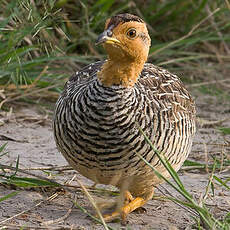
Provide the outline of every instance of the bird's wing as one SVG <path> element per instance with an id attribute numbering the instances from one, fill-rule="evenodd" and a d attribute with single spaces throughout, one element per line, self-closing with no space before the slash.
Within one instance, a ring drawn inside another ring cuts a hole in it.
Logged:
<path id="1" fill-rule="evenodd" d="M 143 88 L 143 91 L 148 94 L 148 98 L 158 102 L 162 103 L 163 107 L 167 107 L 168 105 L 172 105 L 174 110 L 183 110 L 189 113 L 193 116 L 195 113 L 195 107 L 194 102 L 187 90 L 179 78 L 175 75 L 162 68 L 152 65 L 154 64 L 146 63 L 140 75 L 140 77 L 137 83 L 138 87 Z"/>
<path id="2" fill-rule="evenodd" d="M 84 85 L 86 85 L 92 81 L 95 81 L 97 72 L 100 71 L 102 64 L 103 66 L 104 61 L 100 61 L 88 65 L 83 68 L 72 75 L 66 83 L 63 90 L 62 97 L 68 97 L 74 93 L 75 93 L 75 90 Z"/>

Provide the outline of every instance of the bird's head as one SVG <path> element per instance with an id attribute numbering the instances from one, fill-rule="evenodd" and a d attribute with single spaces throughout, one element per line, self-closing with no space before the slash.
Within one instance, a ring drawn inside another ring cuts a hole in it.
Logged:
<path id="1" fill-rule="evenodd" d="M 139 61 L 144 62 L 147 60 L 151 39 L 150 39 L 146 25 L 143 20 L 136 16 L 127 13 L 125 14 L 120 14 L 112 17 L 107 20 L 105 25 L 105 29 L 103 33 L 99 35 L 98 40 L 97 38 L 96 44 L 103 44 L 104 48 L 105 48 L 110 59 L 115 60 L 118 62 L 124 61 L 137 62 Z"/>

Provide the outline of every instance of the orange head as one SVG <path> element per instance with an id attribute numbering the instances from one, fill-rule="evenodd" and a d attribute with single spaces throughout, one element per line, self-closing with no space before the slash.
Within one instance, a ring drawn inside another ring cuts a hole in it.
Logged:
<path id="1" fill-rule="evenodd" d="M 104 32 L 97 38 L 96 44 L 100 44 L 102 43 L 108 55 L 108 62 L 104 64 L 103 68 L 99 75 L 99 79 L 107 86 L 115 84 L 121 84 L 125 86 L 133 86 L 137 79 L 142 69 L 144 64 L 147 60 L 149 49 L 151 42 L 147 29 L 146 25 L 143 20 L 136 16 L 129 14 L 120 14 L 115 16 L 114 16 L 107 20 L 106 23 Z"/>

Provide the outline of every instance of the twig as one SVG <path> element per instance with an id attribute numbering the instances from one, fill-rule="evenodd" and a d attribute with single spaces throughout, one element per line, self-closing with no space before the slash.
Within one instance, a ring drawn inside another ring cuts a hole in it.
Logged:
<path id="1" fill-rule="evenodd" d="M 200 126 L 205 128 L 212 127 L 219 125 L 220 125 L 224 122 L 230 119 L 230 117 L 225 118 L 220 120 L 214 121 L 209 121 L 204 119 L 198 118 L 197 117 L 197 121 Z"/>
<path id="2" fill-rule="evenodd" d="M 210 18 L 211 23 L 213 26 L 217 33 L 217 34 L 221 40 L 225 50 L 227 54 L 230 54 L 230 51 L 228 46 L 225 41 L 224 42 L 223 36 L 221 32 L 218 28 L 218 26 L 217 26 L 214 18 L 212 14 L 212 16 Z M 211 14 L 211 12 L 210 8 L 208 4 L 206 4 L 206 9 L 209 14 Z"/>
<path id="3" fill-rule="evenodd" d="M 40 73 L 35 79 L 32 83 L 30 87 L 30 88 L 34 88 L 36 85 L 36 84 L 40 79 L 47 71 L 48 69 L 48 65 L 46 65 Z M 27 88 L 26 93 L 28 90 Z"/>
<path id="4" fill-rule="evenodd" d="M 75 178 L 75 179 L 81 187 L 88 198 L 91 204 L 92 204 L 96 211 L 103 225 L 106 230 L 109 230 L 107 224 L 106 224 L 102 215 L 94 200 L 83 184 L 81 182 L 79 179 Z"/>
<path id="5" fill-rule="evenodd" d="M 4 229 L 10 230 L 10 229 L 14 230 L 18 229 L 22 230 L 21 229 L 25 230 L 32 229 L 34 230 L 39 229 L 43 230 L 48 229 L 43 227 L 45 226 L 29 225 L 26 223 L 26 226 L 25 224 L 19 225 L 21 224 L 7 224 L 3 226 L 0 226 L 0 230 L 6 230 Z M 77 226 L 64 225 L 60 225 L 60 226 L 53 227 L 49 226 L 49 230 L 63 230 L 78 229 Z"/>
<path id="6" fill-rule="evenodd" d="M 209 54 L 201 54 L 197 55 L 193 55 L 185 57 L 176 58 L 161 62 L 156 65 L 161 66 L 169 64 L 176 63 L 179 65 L 180 62 L 183 61 L 195 60 L 207 58 L 214 58 L 218 60 L 221 58 L 221 60 L 229 60 L 230 58 L 230 56 L 223 55 L 215 54 L 217 55 Z"/>
<path id="7" fill-rule="evenodd" d="M 7 98 L 0 103 L 0 109 L 4 103 L 9 102 L 16 100 L 17 100 L 26 96 L 34 95 L 41 92 L 45 91 L 49 89 L 56 88 L 54 87 L 60 86 L 60 83 L 58 83 L 47 87 L 36 90 L 31 90 L 33 91 L 23 94 L 24 95 L 19 95 L 15 97 L 11 98 Z"/>
<path id="8" fill-rule="evenodd" d="M 18 167 L 17 172 L 18 172 L 35 177 L 48 182 L 56 184 L 56 185 L 66 189 L 67 191 L 71 192 L 73 191 L 69 189 L 72 188 L 76 191 L 77 190 L 82 191 L 81 188 L 81 186 L 72 185 L 68 184 L 61 184 L 57 182 L 54 180 L 38 175 L 34 174 L 35 173 L 28 172 L 22 169 L 19 169 Z M 105 193 L 112 194 L 110 193 L 114 194 L 116 192 L 114 191 L 107 190 L 105 189 L 95 188 L 91 186 L 85 186 L 87 189 L 93 192 L 98 191 L 107 192 Z M 4 165 L 0 163 L 0 169 L 10 169 L 16 171 L 16 167 L 5 165 Z"/>
<path id="9" fill-rule="evenodd" d="M 54 195 L 56 198 L 56 194 L 58 193 L 56 193 L 52 195 L 45 200 L 43 200 L 38 203 L 34 206 L 19 213 L 4 220 L 0 222 L 0 224 L 2 224 L 10 220 L 12 220 L 12 219 L 21 215 L 28 212 L 42 204 L 43 202 L 48 201 L 52 199 L 53 199 Z"/>
<path id="10" fill-rule="evenodd" d="M 184 36 L 176 40 L 174 40 L 174 41 L 159 49 L 151 53 L 149 56 L 150 57 L 157 54 L 158 53 L 166 49 L 183 40 L 191 36 L 196 29 L 208 19 L 211 17 L 221 9 L 219 8 L 218 8 L 215 10 L 209 15 L 202 20 L 197 24 Z"/>
<path id="11" fill-rule="evenodd" d="M 69 180 L 65 181 L 65 183 L 63 183 L 69 185 L 76 177 L 77 174 L 73 174 L 75 175 Z"/>
<path id="12" fill-rule="evenodd" d="M 75 201 L 74 203 L 82 212 L 86 214 L 94 220 L 99 223 L 102 224 L 102 222 L 97 218 L 89 213 L 86 209 L 81 206 Z M 115 230 L 109 226 L 108 227 L 109 230 Z"/>
<path id="13" fill-rule="evenodd" d="M 228 0 L 225 0 L 227 6 L 230 11 L 230 4 Z"/>
<path id="14" fill-rule="evenodd" d="M 29 168 L 25 168 L 22 170 L 34 171 L 38 170 L 39 171 L 45 170 L 60 171 L 65 171 L 72 170 L 74 169 L 70 166 L 66 165 L 67 166 L 57 166 L 45 167 Z"/>
<path id="15" fill-rule="evenodd" d="M 191 84 L 186 86 L 189 87 L 196 87 L 205 85 L 214 84 L 226 82 L 230 81 L 230 79 L 222 79 L 224 80 L 215 81 L 217 80 L 207 82 L 197 83 Z"/>
<path id="16" fill-rule="evenodd" d="M 72 210 L 74 206 L 74 205 L 73 203 L 71 207 L 70 207 L 65 215 L 59 218 L 52 220 L 46 221 L 40 224 L 45 225 L 49 225 L 62 222 L 63 221 L 68 218 L 68 217 L 72 211 Z"/>

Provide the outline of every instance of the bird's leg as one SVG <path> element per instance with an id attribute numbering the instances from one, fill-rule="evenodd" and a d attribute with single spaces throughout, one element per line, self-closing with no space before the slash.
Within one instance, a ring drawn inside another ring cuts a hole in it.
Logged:
<path id="1" fill-rule="evenodd" d="M 130 203 L 130 202 L 134 200 L 134 198 L 129 191 L 126 190 L 125 192 L 125 196 L 124 205 L 126 205 Z M 136 208 L 134 211 L 136 212 L 137 210 L 137 213 L 141 213 L 146 212 L 146 209 L 143 207 L 138 207 L 140 208 Z"/>
<path id="2" fill-rule="evenodd" d="M 102 211 L 106 209 L 111 209 L 109 208 L 115 207 L 116 203 L 117 203 L 116 200 L 109 200 L 111 201 L 105 200 L 107 201 L 104 200 L 102 201 L 98 201 L 96 202 L 97 206 L 98 207 L 100 211 Z"/>
<path id="3" fill-rule="evenodd" d="M 102 210 L 111 208 L 117 204 L 117 200 L 106 200 L 106 202 L 103 198 L 102 200 L 100 200 L 96 202 L 99 209 Z M 133 197 L 129 191 L 125 191 L 124 196 L 124 205 L 125 205 L 129 203 L 134 199 Z M 97 199 L 99 199 L 98 197 Z M 123 201 L 122 202 L 123 204 Z"/>
<path id="4" fill-rule="evenodd" d="M 125 198 L 124 206 L 125 205 L 126 205 L 135 199 L 133 197 L 131 194 L 127 189 L 125 192 L 124 198 Z"/>
<path id="5" fill-rule="evenodd" d="M 124 223 L 126 222 L 126 218 L 128 214 L 137 209 L 143 206 L 147 201 L 146 199 L 145 201 L 145 199 L 141 197 L 138 197 L 134 199 L 129 203 L 127 204 L 122 207 L 120 215 L 121 215 L 122 221 Z"/>
<path id="6" fill-rule="evenodd" d="M 124 195 L 125 195 L 125 199 L 124 206 L 119 210 L 121 211 L 116 211 L 109 215 L 104 215 L 104 220 L 107 222 L 109 222 L 120 216 L 121 216 L 122 220 L 122 222 L 125 222 L 127 215 L 136 209 L 144 205 L 149 199 L 145 199 L 141 197 L 138 197 L 134 199 L 130 192 L 126 191 Z"/>

